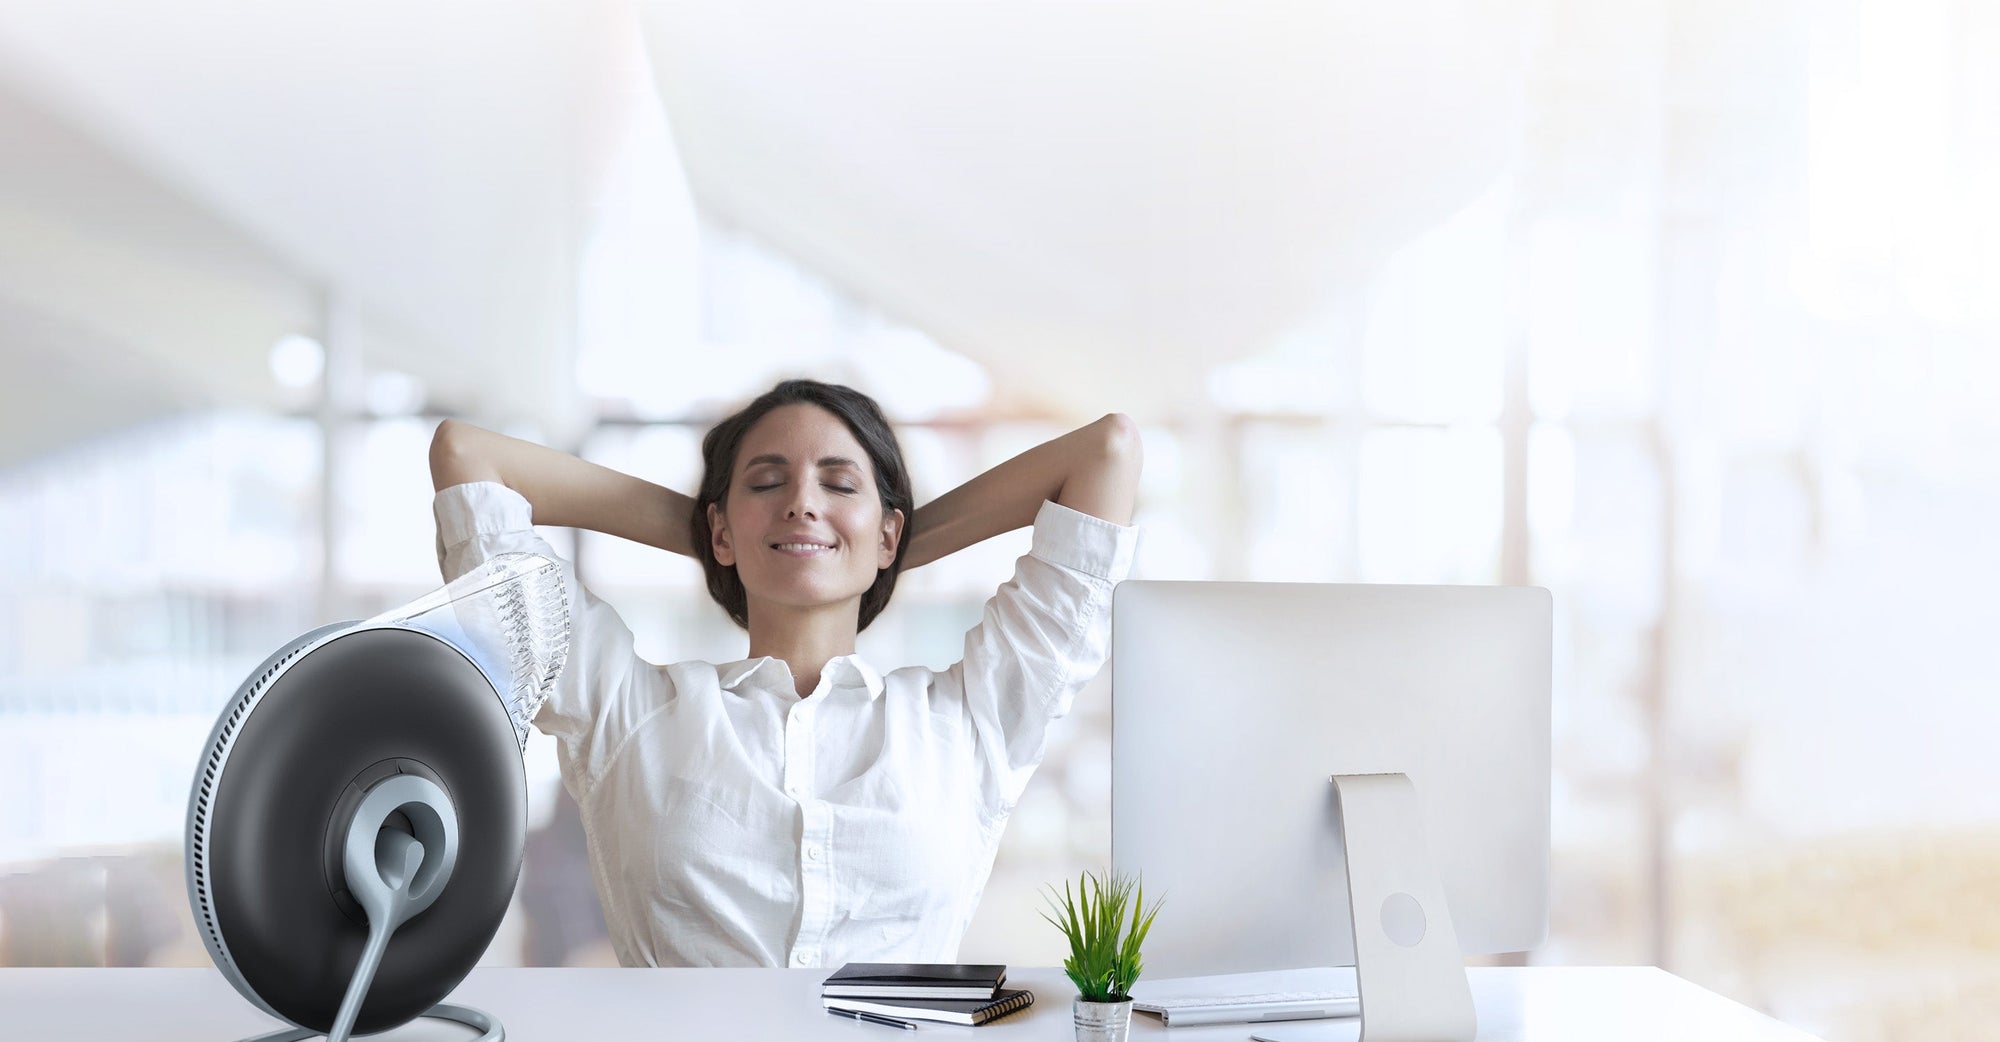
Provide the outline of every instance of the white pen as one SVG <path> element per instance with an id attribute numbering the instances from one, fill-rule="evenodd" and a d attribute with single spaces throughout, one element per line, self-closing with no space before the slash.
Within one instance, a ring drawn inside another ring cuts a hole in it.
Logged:
<path id="1" fill-rule="evenodd" d="M 909 1021 L 858 1011 L 852 1011 L 828 1007 L 826 1010 L 829 1014 L 846 1017 L 860 1021 L 911 1030 L 917 1029 L 918 1025 Z"/>

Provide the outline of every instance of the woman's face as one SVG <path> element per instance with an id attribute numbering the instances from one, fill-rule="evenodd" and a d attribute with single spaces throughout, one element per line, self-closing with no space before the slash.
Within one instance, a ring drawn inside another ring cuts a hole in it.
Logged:
<path id="1" fill-rule="evenodd" d="M 753 617 L 760 604 L 804 608 L 854 601 L 857 615 L 859 598 L 872 586 L 879 570 L 892 564 L 904 519 L 900 509 L 885 517 L 869 456 L 837 416 L 815 405 L 795 404 L 775 408 L 751 427 L 738 448 L 724 508 L 708 507 L 714 555 L 720 564 L 736 566 Z"/>

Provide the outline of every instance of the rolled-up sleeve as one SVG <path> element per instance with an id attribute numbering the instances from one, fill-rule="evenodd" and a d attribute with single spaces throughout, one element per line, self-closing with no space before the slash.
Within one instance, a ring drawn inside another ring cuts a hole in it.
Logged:
<path id="1" fill-rule="evenodd" d="M 1036 516 L 1030 552 L 1018 560 L 1014 576 L 987 601 L 981 622 L 966 634 L 963 659 L 947 672 L 956 672 L 988 785 L 990 814 L 1007 815 L 1045 753 L 1047 725 L 1067 714 L 1078 692 L 1096 676 L 1109 654 L 1111 590 L 1130 572 L 1139 532 L 1046 500 Z"/>
<path id="2" fill-rule="evenodd" d="M 558 739 L 564 777 L 574 796 L 581 801 L 602 773 L 603 760 L 613 752 L 641 709 L 633 691 L 639 670 L 648 665 L 636 656 L 632 632 L 613 607 L 590 593 L 579 580 L 573 563 L 559 555 L 533 527 L 530 503 L 516 491 L 496 482 L 473 482 L 437 491 L 433 504 L 441 575 L 448 583 L 496 555 L 512 552 L 533 552 L 559 563 L 572 607 L 568 656 L 548 699 L 533 721 L 538 729 Z"/>

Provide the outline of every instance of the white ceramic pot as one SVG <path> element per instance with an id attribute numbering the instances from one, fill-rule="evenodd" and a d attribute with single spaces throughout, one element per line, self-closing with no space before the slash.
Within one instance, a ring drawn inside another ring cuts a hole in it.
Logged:
<path id="1" fill-rule="evenodd" d="M 1076 1042 L 1126 1042 L 1133 1006 L 1131 998 L 1118 1002 L 1094 1002 L 1078 997 L 1072 1002 Z"/>

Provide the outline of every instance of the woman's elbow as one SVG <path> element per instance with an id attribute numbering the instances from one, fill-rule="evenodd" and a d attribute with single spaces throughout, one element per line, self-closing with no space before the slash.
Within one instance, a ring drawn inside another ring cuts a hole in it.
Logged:
<path id="1" fill-rule="evenodd" d="M 429 448 L 429 464 L 435 490 L 441 490 L 457 485 L 479 480 L 493 480 L 479 473 L 482 468 L 466 449 L 467 432 L 477 429 L 462 421 L 448 418 L 438 425 Z"/>
<path id="2" fill-rule="evenodd" d="M 1141 468 L 1143 457 L 1143 444 L 1138 425 L 1126 414 L 1113 412 L 1104 416 L 1094 424 L 1099 429 L 1105 456 L 1114 466 L 1127 469 L 1135 474 Z"/>
<path id="3" fill-rule="evenodd" d="M 1110 413 L 1064 437 L 1073 454 L 1067 474 L 1053 498 L 1059 504 L 1119 525 L 1130 525 L 1136 497 L 1142 448 L 1136 423 L 1122 413 Z"/>

